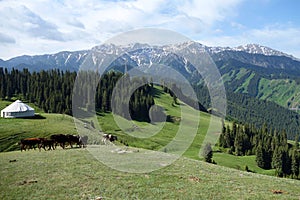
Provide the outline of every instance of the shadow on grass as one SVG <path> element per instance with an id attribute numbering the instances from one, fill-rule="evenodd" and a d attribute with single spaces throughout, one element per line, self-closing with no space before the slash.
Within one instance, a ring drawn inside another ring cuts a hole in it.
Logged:
<path id="1" fill-rule="evenodd" d="M 167 116 L 166 122 L 167 121 L 168 122 L 175 123 L 179 123 L 181 120 L 181 118 L 179 117 L 168 115 Z"/>
<path id="2" fill-rule="evenodd" d="M 47 118 L 39 114 L 35 114 L 34 116 L 26 117 L 20 117 L 20 119 L 45 119 Z"/>
<path id="3" fill-rule="evenodd" d="M 163 96 L 164 92 L 160 90 L 156 89 L 158 88 L 154 88 L 151 90 L 151 94 L 152 94 L 154 98 L 160 98 L 161 96 L 162 94 Z"/>

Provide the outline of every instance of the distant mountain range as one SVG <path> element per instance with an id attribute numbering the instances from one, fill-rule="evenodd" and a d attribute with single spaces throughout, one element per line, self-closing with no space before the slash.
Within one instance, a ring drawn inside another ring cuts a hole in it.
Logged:
<path id="1" fill-rule="evenodd" d="M 225 47 L 210 47 L 194 42 L 189 43 L 191 48 L 198 48 L 209 53 L 219 69 L 223 79 L 226 89 L 232 92 L 246 94 L 259 99 L 264 99 L 273 101 L 280 105 L 291 109 L 300 108 L 300 60 L 292 56 L 270 48 L 256 44 L 250 44 L 233 48 Z M 149 66 L 153 63 L 157 63 L 170 66 L 194 83 L 199 83 L 201 78 L 194 67 L 190 65 L 187 59 L 171 53 L 173 48 L 180 48 L 180 44 L 160 47 L 150 46 L 146 44 L 133 44 L 136 50 L 132 51 L 116 60 L 113 64 L 115 67 L 124 65 L 125 59 L 129 68 L 138 67 Z M 77 71 L 91 50 L 84 50 L 71 52 L 66 51 L 53 54 L 30 56 L 19 56 L 5 61 L 0 59 L 0 67 L 20 69 L 27 68 L 31 71 L 37 71 L 57 68 L 61 70 Z M 101 52 L 117 51 L 123 48 L 130 48 L 133 46 L 100 45 L 92 49 Z M 118 67 L 121 72 L 125 67 Z"/>
<path id="2" fill-rule="evenodd" d="M 50 69 L 57 68 L 63 70 L 77 71 L 81 63 L 82 63 L 86 56 L 89 52 L 88 50 L 84 50 L 82 51 L 77 51 L 71 52 L 65 51 L 54 54 L 50 54 L 40 55 L 30 56 L 26 55 L 15 57 L 5 61 L 0 59 L 0 67 L 5 67 L 9 69 L 13 68 L 18 69 L 28 68 L 31 71 L 37 71 Z"/>
<path id="3" fill-rule="evenodd" d="M 199 48 L 201 48 L 208 52 L 217 61 L 231 58 L 246 62 L 260 66 L 266 67 L 281 68 L 287 68 L 291 69 L 289 63 L 298 64 L 300 60 L 292 56 L 282 52 L 263 46 L 256 44 L 249 44 L 232 48 L 228 47 L 210 47 L 197 43 Z M 72 51 L 74 52 L 66 51 L 60 52 L 53 54 L 37 55 L 31 56 L 25 55 L 12 58 L 8 60 L 4 60 L 0 59 L 0 67 L 13 68 L 18 69 L 27 68 L 33 71 L 45 70 L 49 69 L 56 68 L 63 70 L 77 71 L 79 67 L 90 51 L 91 50 L 84 50 L 80 51 Z M 139 49 L 152 49 L 149 45 L 145 44 L 134 44 L 135 46 L 139 45 Z M 282 59 L 284 60 L 280 63 L 270 63 L 268 62 L 273 59 L 277 60 Z M 260 56 L 264 56 L 263 58 L 268 60 L 266 61 L 261 59 L 257 60 Z M 120 47 L 113 45 L 109 48 L 120 48 Z M 145 54 L 148 51 L 139 51 Z M 168 47 L 171 48 L 175 46 L 173 45 Z M 99 45 L 98 48 L 102 48 Z M 299 69 L 298 67 L 294 69 Z"/>

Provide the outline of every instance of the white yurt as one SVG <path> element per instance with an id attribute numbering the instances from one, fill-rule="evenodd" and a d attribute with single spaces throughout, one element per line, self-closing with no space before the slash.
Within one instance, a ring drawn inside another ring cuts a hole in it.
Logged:
<path id="1" fill-rule="evenodd" d="M 1 117 L 8 118 L 29 117 L 31 117 L 35 115 L 35 113 L 34 109 L 26 104 L 19 100 L 17 100 L 2 110 L 1 111 Z"/>

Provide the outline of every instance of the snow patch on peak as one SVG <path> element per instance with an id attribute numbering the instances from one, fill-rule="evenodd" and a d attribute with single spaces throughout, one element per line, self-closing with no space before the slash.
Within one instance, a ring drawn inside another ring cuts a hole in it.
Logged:
<path id="1" fill-rule="evenodd" d="M 268 47 L 257 44 L 248 44 L 246 45 L 240 46 L 233 48 L 233 50 L 238 51 L 243 51 L 252 54 L 262 54 L 268 56 L 284 56 L 289 57 L 295 59 L 292 55 L 289 55 L 280 51 L 276 50 L 273 49 Z"/>

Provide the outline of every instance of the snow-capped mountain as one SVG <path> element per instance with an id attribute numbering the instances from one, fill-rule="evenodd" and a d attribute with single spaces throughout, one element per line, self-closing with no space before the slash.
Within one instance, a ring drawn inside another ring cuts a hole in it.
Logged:
<path id="1" fill-rule="evenodd" d="M 232 47 L 208 47 L 206 48 L 208 52 L 212 53 L 210 54 L 215 54 L 226 51 L 230 51 L 243 52 L 251 54 L 258 54 L 268 56 L 282 56 L 291 58 L 295 60 L 300 60 L 293 56 L 277 50 L 275 50 L 269 47 L 264 46 L 257 44 L 245 44 L 247 45 L 243 45 L 231 48 Z"/>
<path id="2" fill-rule="evenodd" d="M 236 51 L 241 51 L 246 52 L 252 54 L 260 54 L 268 56 L 283 56 L 293 58 L 295 58 L 291 55 L 289 55 L 280 51 L 278 51 L 268 47 L 259 45 L 260 44 L 246 44 L 248 45 L 239 46 L 232 49 Z"/>
<path id="3" fill-rule="evenodd" d="M 54 68 L 59 68 L 57 69 L 65 70 L 76 71 L 85 58 L 89 51 L 85 50 L 83 51 L 78 51 L 70 52 L 66 51 L 53 54 L 49 54 L 32 56 L 24 55 L 25 56 L 20 56 L 10 59 L 6 61 L 0 60 L 0 67 L 5 67 L 9 69 L 11 68 L 20 69 L 27 68 L 31 71 L 35 71 L 46 70 Z"/>
<path id="4" fill-rule="evenodd" d="M 151 46 L 147 44 L 140 44 L 138 43 L 125 46 L 117 46 L 112 44 L 108 44 L 97 46 L 90 50 L 69 52 L 65 51 L 54 54 L 50 54 L 33 56 L 20 56 L 5 61 L 0 59 L 0 67 L 5 67 L 9 69 L 14 68 L 20 69 L 24 68 L 28 68 L 32 71 L 47 70 L 47 69 L 56 68 L 63 70 L 77 71 L 88 54 L 92 51 L 105 54 L 123 52 L 130 52 L 122 56 L 113 64 L 118 65 L 124 65 L 125 60 L 128 65 L 129 66 L 133 67 L 158 63 L 170 65 L 175 68 L 185 68 L 187 73 L 192 73 L 191 69 L 187 62 L 186 58 L 181 58 L 176 55 L 171 53 L 183 47 L 188 45 L 191 53 L 196 50 L 208 52 L 215 61 L 234 59 L 244 63 L 252 64 L 266 68 L 287 69 L 300 69 L 298 59 L 285 53 L 263 46 L 256 44 L 249 44 L 232 48 L 228 47 L 209 47 L 196 42 L 189 42 L 185 44 L 177 44 L 162 46 Z M 130 49 L 136 49 L 133 51 Z"/>
<path id="5" fill-rule="evenodd" d="M 202 77 L 193 65 L 191 64 L 187 55 L 192 55 L 196 52 L 207 52 L 211 57 L 224 79 L 226 89 L 233 92 L 245 93 L 258 98 L 264 97 L 263 93 L 271 90 L 265 89 L 272 86 L 274 80 L 276 82 L 280 81 L 285 82 L 286 88 L 282 90 L 287 91 L 284 95 L 291 94 L 283 106 L 290 107 L 295 102 L 300 102 L 299 93 L 295 90 L 300 82 L 300 60 L 279 51 L 263 46 L 250 44 L 233 48 L 227 47 L 209 47 L 196 42 L 187 42 L 187 43 L 159 46 L 151 46 L 147 44 L 130 44 L 126 46 L 120 46 L 111 44 L 107 44 L 94 47 L 92 50 L 68 52 L 60 52 L 55 54 L 51 54 L 32 56 L 20 56 L 5 61 L 0 59 L 0 67 L 20 69 L 27 68 L 31 71 L 35 71 L 46 70 L 56 68 L 61 70 L 78 71 L 82 64 L 87 58 L 95 64 L 101 63 L 103 64 L 105 56 L 110 54 L 117 55 L 113 63 L 108 61 L 102 66 L 108 66 L 107 70 L 114 69 L 123 72 L 126 70 L 137 69 L 135 71 L 159 74 L 158 75 L 163 78 L 171 78 L 177 81 L 181 79 L 170 75 L 170 68 L 174 69 L 182 76 L 192 83 L 197 84 L 201 83 Z M 183 57 L 175 52 L 184 51 Z M 273 93 L 266 96 L 270 99 L 274 94 Z M 281 99 L 274 96 L 275 100 Z M 267 81 L 266 85 L 260 85 L 266 82 Z"/>

